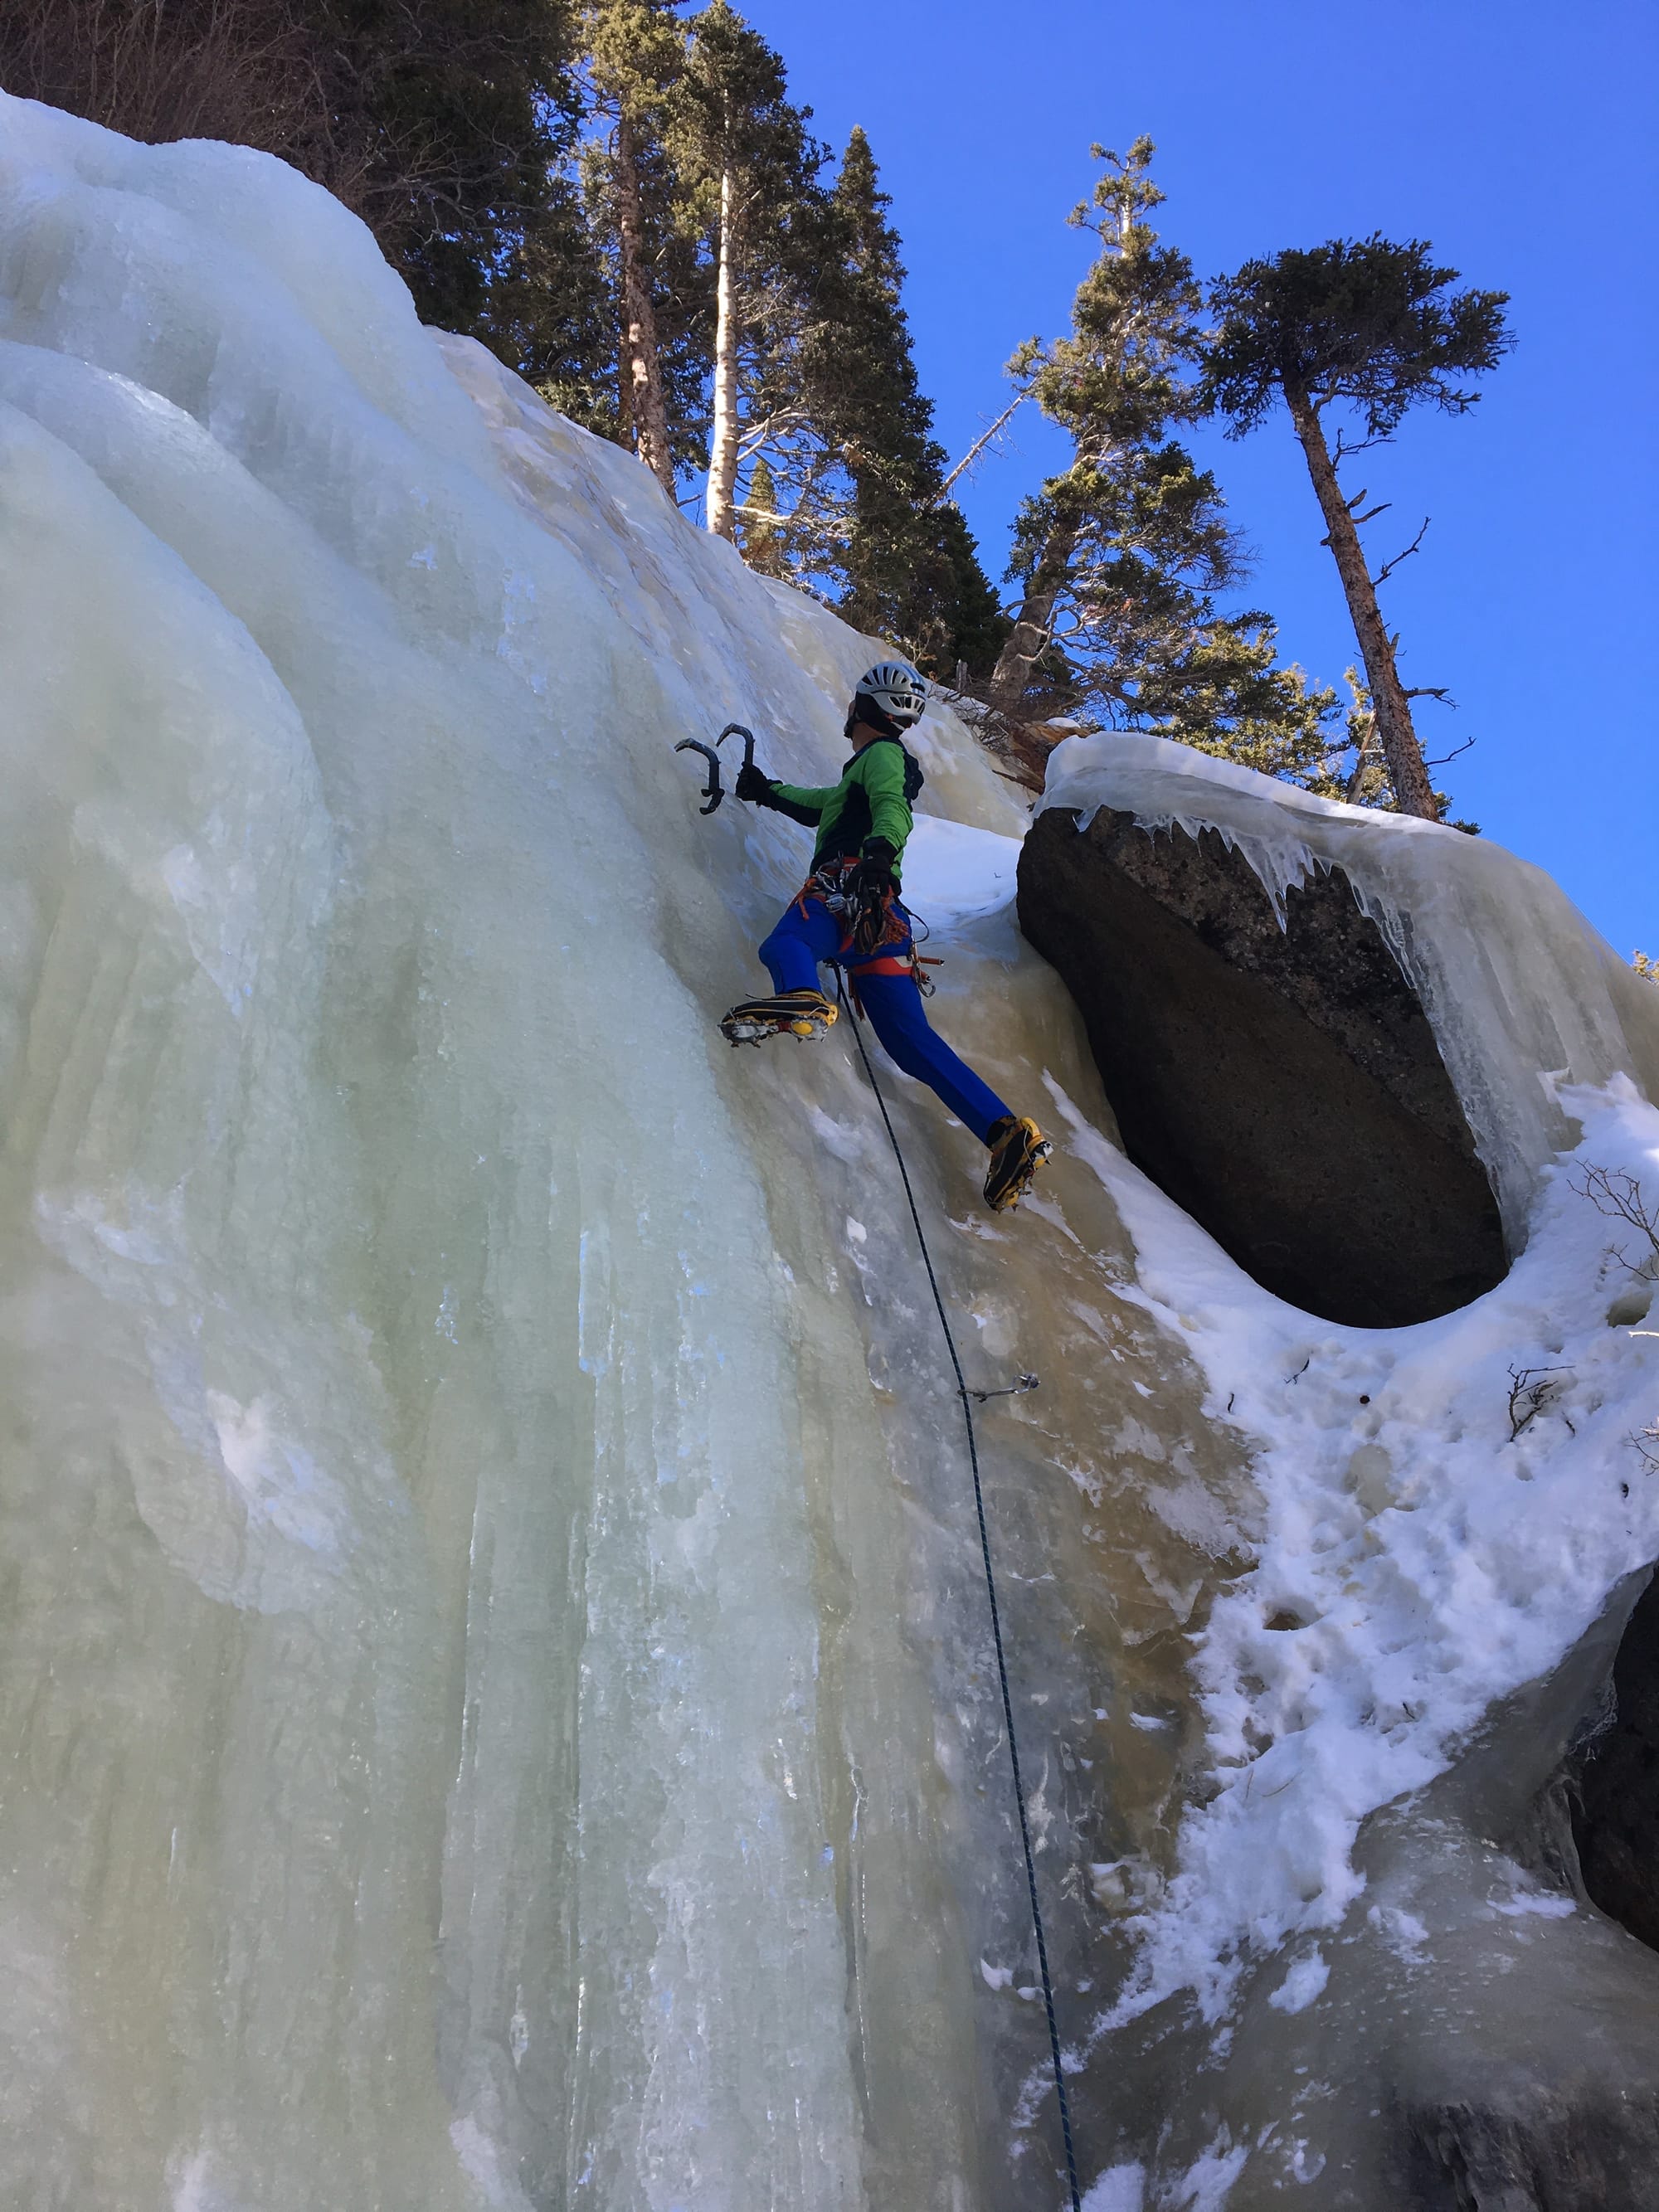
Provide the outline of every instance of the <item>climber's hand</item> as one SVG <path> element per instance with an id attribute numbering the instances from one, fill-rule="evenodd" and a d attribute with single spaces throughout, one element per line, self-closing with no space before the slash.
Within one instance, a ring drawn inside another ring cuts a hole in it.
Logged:
<path id="1" fill-rule="evenodd" d="M 775 780 L 767 776 L 751 763 L 747 763 L 738 769 L 733 788 L 738 799 L 750 803 L 767 804 L 771 799 Z"/>
<path id="2" fill-rule="evenodd" d="M 893 872 L 894 848 L 884 839 L 876 837 L 866 840 L 860 851 L 860 858 L 849 883 L 850 892 L 862 904 L 867 897 L 881 902 L 896 894 L 899 885 Z"/>
<path id="3" fill-rule="evenodd" d="M 876 952 L 886 933 L 889 905 L 899 889 L 893 872 L 894 848 L 884 839 L 871 838 L 863 846 L 858 865 L 849 876 L 848 888 L 854 912 L 854 937 L 856 950 L 867 956 Z"/>

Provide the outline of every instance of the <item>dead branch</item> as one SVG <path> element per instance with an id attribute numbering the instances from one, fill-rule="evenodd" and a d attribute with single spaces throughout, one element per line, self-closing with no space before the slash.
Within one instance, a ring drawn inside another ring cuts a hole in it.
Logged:
<path id="1" fill-rule="evenodd" d="M 785 529 L 843 543 L 850 538 L 851 530 L 843 525 L 801 514 L 798 510 L 785 515 L 744 503 L 733 505 L 734 514 L 746 520 L 756 520 L 774 525 Z"/>
<path id="2" fill-rule="evenodd" d="M 1547 1378 L 1572 1371 L 1565 1366 L 1516 1368 L 1511 1365 L 1508 1370 L 1512 1381 L 1507 1406 L 1511 1424 L 1510 1442 L 1516 1441 L 1538 1414 L 1565 1389 L 1565 1384 Z"/>
<path id="3" fill-rule="evenodd" d="M 1392 442 L 1392 438 L 1383 434 L 1371 434 L 1352 443 L 1347 442 L 1344 433 L 1339 430 L 1332 455 L 1333 465 L 1340 465 L 1344 459 Z"/>
<path id="4" fill-rule="evenodd" d="M 1474 746 L 1479 741 L 1475 736 L 1472 736 L 1446 755 L 1425 761 L 1425 767 L 1431 769 L 1444 765 Z"/>
<path id="5" fill-rule="evenodd" d="M 1644 1196 L 1639 1180 L 1621 1170 L 1609 1170 L 1596 1164 L 1586 1164 L 1571 1186 L 1578 1195 L 1588 1198 L 1605 1217 L 1621 1220 L 1647 1240 L 1651 1252 L 1635 1261 L 1631 1261 L 1621 1248 L 1609 1247 L 1607 1255 L 1638 1280 L 1659 1280 L 1659 1216 Z"/>
<path id="6" fill-rule="evenodd" d="M 981 435 L 976 439 L 963 459 L 950 473 L 929 505 L 930 510 L 945 503 L 955 483 L 969 470 L 1029 396 L 1029 390 L 1021 390 Z"/>
<path id="7" fill-rule="evenodd" d="M 1432 518 L 1425 516 L 1416 537 L 1403 550 L 1384 564 L 1377 573 L 1375 581 L 1379 586 L 1407 558 L 1419 550 Z M 1383 510 L 1379 508 L 1372 512 L 1378 513 Z"/>
<path id="8" fill-rule="evenodd" d="M 750 423 L 739 439 L 738 455 L 740 462 L 752 458 L 761 448 L 782 432 L 786 428 L 806 418 L 807 410 L 799 406 L 790 406 L 775 411 L 757 422 Z"/>

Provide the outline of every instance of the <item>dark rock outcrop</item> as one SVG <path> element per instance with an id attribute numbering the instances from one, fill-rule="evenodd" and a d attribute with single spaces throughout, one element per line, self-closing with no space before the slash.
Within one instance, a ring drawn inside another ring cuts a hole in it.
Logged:
<path id="1" fill-rule="evenodd" d="M 1612 2093 L 1601 2097 L 1586 2083 L 1580 2096 L 1546 2094 L 1529 2081 L 1510 2086 L 1527 2094 L 1524 2109 L 1499 2112 L 1449 2102 L 1401 2116 L 1407 2150 L 1408 2203 L 1431 2212 L 1653 2212 L 1656 2185 L 1653 2160 L 1659 2141 L 1653 2095 L 1637 2100 Z"/>
<path id="2" fill-rule="evenodd" d="M 1102 810 L 1081 833 L 1075 812 L 1054 808 L 1036 817 L 1021 852 L 1018 911 L 1023 933 L 1059 971 L 1078 1004 L 1129 1156 L 1269 1291 L 1322 1317 L 1361 1326 L 1399 1326 L 1433 1317 L 1467 1303 L 1502 1279 L 1507 1264 L 1497 1205 L 1426 1017 L 1409 981 L 1338 871 L 1288 893 L 1285 930 L 1251 868 L 1216 832 L 1148 834 L 1127 814 Z"/>
<path id="3" fill-rule="evenodd" d="M 1651 1948 L 1659 1951 L 1659 1580 L 1654 1581 L 1635 1606 L 1619 1649 L 1612 1676 L 1612 1715 L 1608 1724 L 1595 1736 L 1577 1768 L 1572 1825 L 1584 1890 L 1596 1905 Z"/>

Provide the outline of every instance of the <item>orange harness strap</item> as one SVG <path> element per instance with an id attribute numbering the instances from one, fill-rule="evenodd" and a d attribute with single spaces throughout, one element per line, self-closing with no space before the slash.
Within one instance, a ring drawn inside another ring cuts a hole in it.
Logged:
<path id="1" fill-rule="evenodd" d="M 856 1009 L 861 1018 L 865 1011 L 858 987 L 860 979 L 866 976 L 911 976 L 924 996 L 932 994 L 935 985 L 921 972 L 924 967 L 943 965 L 942 958 L 922 956 L 914 951 L 907 957 L 883 956 L 848 967 L 846 971 Z"/>

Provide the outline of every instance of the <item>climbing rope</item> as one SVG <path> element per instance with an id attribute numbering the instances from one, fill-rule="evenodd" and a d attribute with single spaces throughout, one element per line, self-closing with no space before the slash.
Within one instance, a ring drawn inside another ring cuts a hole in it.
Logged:
<path id="1" fill-rule="evenodd" d="M 862 1021 L 848 1000 L 840 968 L 836 969 L 836 988 L 842 1006 L 851 1016 L 854 1035 L 896 1162 L 955 1377 L 965 1425 L 981 1548 L 1048 2035 L 1073 2212 L 1081 2212 L 1081 2202 L 1042 1917 L 1038 1896 L 1025 1796 L 1023 1784 L 977 1450 L 972 1399 L 978 1395 L 968 1389 L 903 1154 L 864 1039 Z"/>

